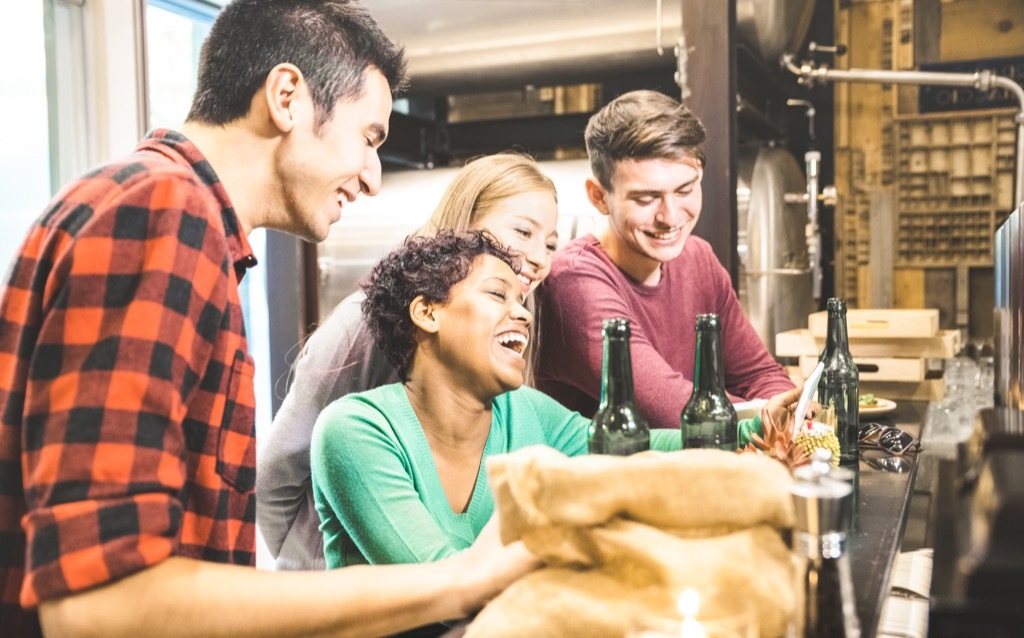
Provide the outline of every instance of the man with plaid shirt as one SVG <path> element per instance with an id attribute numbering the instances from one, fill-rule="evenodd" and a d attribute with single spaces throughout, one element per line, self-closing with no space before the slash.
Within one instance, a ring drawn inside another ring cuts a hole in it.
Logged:
<path id="1" fill-rule="evenodd" d="M 26 237 L 0 296 L 0 622 L 5 637 L 46 633 L 143 636 L 294 635 L 389 632 L 466 614 L 535 563 L 522 547 L 501 548 L 494 528 L 465 554 L 431 565 L 354 568 L 316 574 L 255 572 L 255 456 L 253 362 L 248 354 L 237 285 L 255 261 L 245 236 L 256 227 L 274 228 L 319 242 L 347 202 L 380 189 L 379 147 L 386 137 L 393 92 L 404 83 L 403 52 L 383 34 L 364 9 L 346 0 L 237 0 L 223 9 L 203 47 L 196 99 L 181 133 L 157 129 L 130 156 L 95 170 L 63 188 Z"/>

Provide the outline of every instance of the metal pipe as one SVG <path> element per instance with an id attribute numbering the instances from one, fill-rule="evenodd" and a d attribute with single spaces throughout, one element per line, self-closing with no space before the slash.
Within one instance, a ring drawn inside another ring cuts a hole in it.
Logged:
<path id="1" fill-rule="evenodd" d="M 805 152 L 805 165 L 807 180 L 807 207 L 810 227 L 809 229 L 808 244 L 813 274 L 812 295 L 813 299 L 820 299 L 821 294 L 823 274 L 821 268 L 821 237 L 818 219 L 819 169 L 821 155 L 816 149 Z"/>
<path id="2" fill-rule="evenodd" d="M 805 108 L 809 127 L 809 141 L 810 149 L 805 154 L 806 193 L 803 195 L 807 205 L 808 225 L 806 230 L 808 250 L 812 274 L 812 298 L 820 299 L 822 286 L 823 274 L 821 268 L 821 236 L 818 222 L 819 174 L 821 155 L 816 149 L 816 137 L 814 124 L 816 109 L 811 101 L 799 99 L 788 99 L 787 106 L 800 106 Z"/>
<path id="3" fill-rule="evenodd" d="M 815 150 L 815 139 L 814 120 L 816 111 L 812 103 L 808 100 L 788 99 L 787 106 L 802 106 L 806 108 L 806 113 L 809 123 L 809 135 L 810 149 L 804 154 L 807 185 L 807 194 L 808 216 L 810 222 L 817 229 L 818 214 L 819 168 L 821 157 L 820 151 Z"/>
<path id="4" fill-rule="evenodd" d="M 782 66 L 799 77 L 801 83 L 834 82 L 959 86 L 972 87 L 981 90 L 989 90 L 995 88 L 1005 89 L 1014 95 L 1020 106 L 1015 119 L 1017 125 L 1016 164 L 1017 172 L 1014 191 L 1015 209 L 1024 199 L 1024 89 L 1015 81 L 988 70 L 966 73 L 937 72 L 904 70 L 848 69 L 831 69 L 824 65 L 817 66 L 807 61 L 797 67 L 792 54 L 786 53 L 780 59 Z"/>
<path id="5" fill-rule="evenodd" d="M 1016 115 L 1017 131 L 1017 139 L 1016 158 L 1018 174 L 1015 186 L 1015 200 L 1018 206 L 1024 202 L 1024 88 L 1014 80 L 1003 76 L 993 75 L 992 79 L 994 86 L 1007 90 L 1015 96 L 1021 108 Z"/>

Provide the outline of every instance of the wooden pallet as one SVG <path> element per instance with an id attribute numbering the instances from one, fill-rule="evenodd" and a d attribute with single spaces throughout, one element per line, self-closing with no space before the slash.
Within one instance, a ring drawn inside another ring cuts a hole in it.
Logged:
<path id="1" fill-rule="evenodd" d="M 847 313 L 847 331 L 850 339 L 866 337 L 905 338 L 934 337 L 939 331 L 939 313 L 937 309 L 849 309 Z M 827 311 L 812 313 L 808 319 L 808 327 L 813 336 L 824 338 L 827 334 Z"/>
<path id="2" fill-rule="evenodd" d="M 861 382 L 870 381 L 913 382 L 924 381 L 926 369 L 924 358 L 916 358 L 854 357 L 854 362 L 858 367 Z M 800 371 L 805 378 L 811 374 L 818 362 L 818 355 L 800 356 Z"/>
<path id="3" fill-rule="evenodd" d="M 943 397 L 945 388 L 943 379 L 927 379 L 927 359 L 955 357 L 961 346 L 961 332 L 954 330 L 938 330 L 938 311 L 934 309 L 850 309 L 847 313 L 849 347 L 860 372 L 860 391 L 893 400 L 934 400 Z M 791 330 L 776 335 L 776 356 L 797 358 L 799 365 L 786 368 L 791 378 L 799 385 L 812 372 L 825 345 L 827 326 L 827 312 L 809 314 L 807 329 Z"/>
<path id="4" fill-rule="evenodd" d="M 957 330 L 941 330 L 935 336 L 898 338 L 884 337 L 860 337 L 850 338 L 849 345 L 851 353 L 854 357 L 909 357 L 932 358 L 953 358 L 961 348 L 961 332 Z M 826 338 L 822 336 L 815 337 L 809 329 L 797 329 L 776 334 L 775 351 L 778 357 L 798 357 L 818 354 L 824 349 Z"/>

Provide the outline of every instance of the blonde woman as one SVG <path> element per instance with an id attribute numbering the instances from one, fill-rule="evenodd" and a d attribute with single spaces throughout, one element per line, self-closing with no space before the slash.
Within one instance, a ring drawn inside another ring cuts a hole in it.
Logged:
<path id="1" fill-rule="evenodd" d="M 399 381 L 394 366 L 380 353 L 361 314 L 362 292 L 357 292 L 343 300 L 309 338 L 296 364 L 290 390 L 274 420 L 267 438 L 262 439 L 257 464 L 257 523 L 278 569 L 325 569 L 323 538 L 313 500 L 310 467 L 310 445 L 314 424 L 321 411 L 337 398 Z M 557 198 L 553 182 L 541 173 L 535 161 L 524 155 L 503 153 L 472 160 L 457 175 L 443 195 L 429 222 L 416 234 L 431 236 L 442 230 L 484 230 L 520 256 L 521 266 L 518 279 L 531 310 L 538 312 L 532 293 L 547 275 L 557 240 Z M 540 337 L 531 327 L 524 379 L 532 386 L 534 357 Z"/>

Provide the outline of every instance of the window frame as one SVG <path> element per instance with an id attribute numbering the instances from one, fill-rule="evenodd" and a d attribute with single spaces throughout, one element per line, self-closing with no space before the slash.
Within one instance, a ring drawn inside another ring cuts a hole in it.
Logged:
<path id="1" fill-rule="evenodd" d="M 194 20 L 204 20 L 212 23 L 222 8 L 220 5 L 202 0 L 147 0 L 147 5 L 175 13 Z"/>

